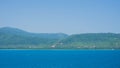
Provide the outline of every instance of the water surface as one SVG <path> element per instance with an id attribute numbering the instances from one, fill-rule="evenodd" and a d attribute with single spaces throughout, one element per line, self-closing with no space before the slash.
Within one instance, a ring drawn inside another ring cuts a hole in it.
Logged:
<path id="1" fill-rule="evenodd" d="M 0 68 L 120 68 L 120 50 L 0 50 Z"/>

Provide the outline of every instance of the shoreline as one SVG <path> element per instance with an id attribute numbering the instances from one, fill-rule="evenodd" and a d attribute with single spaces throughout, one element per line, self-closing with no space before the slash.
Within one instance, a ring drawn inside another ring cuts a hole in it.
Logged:
<path id="1" fill-rule="evenodd" d="M 120 50 L 120 49 L 0 49 L 1 50 L 51 50 L 49 51 L 58 50 L 114 50 L 112 51 L 116 50 Z"/>

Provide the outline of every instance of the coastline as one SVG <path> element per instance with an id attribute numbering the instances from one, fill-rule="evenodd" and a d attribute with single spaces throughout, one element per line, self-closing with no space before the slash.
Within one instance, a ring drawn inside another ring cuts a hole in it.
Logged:
<path id="1" fill-rule="evenodd" d="M 103 51 L 108 50 L 112 51 L 111 50 L 113 51 L 116 50 L 120 50 L 120 49 L 14 49 L 10 48 L 12 49 L 0 49 L 0 51 L 3 50 L 45 50 L 56 51 L 56 50 L 59 51 L 67 50 L 65 51 L 74 50 L 78 50 L 76 51 L 81 50 L 83 51 L 84 50 L 88 50 L 92 51 L 90 50 L 94 51 L 95 50 L 96 51 L 101 50 L 105 50 Z"/>

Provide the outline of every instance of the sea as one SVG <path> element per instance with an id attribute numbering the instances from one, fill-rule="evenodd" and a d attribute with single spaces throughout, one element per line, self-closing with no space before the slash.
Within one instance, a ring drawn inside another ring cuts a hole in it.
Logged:
<path id="1" fill-rule="evenodd" d="M 4 49 L 0 50 L 0 68 L 120 68 L 120 50 L 74 50 L 76 49 L 70 50 L 69 49 L 67 50 L 61 49 L 57 50 L 57 49 L 52 50 L 48 49 L 40 50 L 27 50 L 29 49 L 25 50 L 19 49 L 20 50 L 14 49 Z"/>

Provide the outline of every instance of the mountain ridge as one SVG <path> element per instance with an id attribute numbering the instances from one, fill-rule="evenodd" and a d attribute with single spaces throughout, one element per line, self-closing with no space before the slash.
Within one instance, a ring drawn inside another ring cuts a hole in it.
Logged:
<path id="1" fill-rule="evenodd" d="M 22 30 L 17 28 L 5 27 L 4 28 L 0 28 L 0 48 L 14 48 L 18 49 L 23 48 L 27 49 L 34 48 L 32 49 L 37 48 L 39 49 L 43 48 L 43 49 L 45 48 L 56 49 L 54 48 L 59 49 L 74 49 L 72 48 L 77 49 L 120 49 L 120 34 L 116 33 L 93 33 L 77 34 L 69 35 L 62 33 L 33 33 Z"/>

